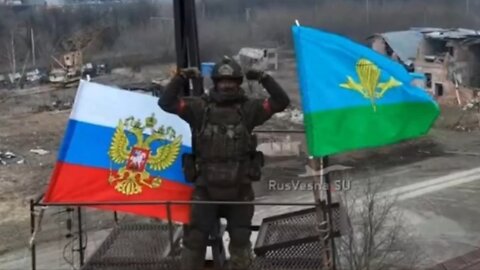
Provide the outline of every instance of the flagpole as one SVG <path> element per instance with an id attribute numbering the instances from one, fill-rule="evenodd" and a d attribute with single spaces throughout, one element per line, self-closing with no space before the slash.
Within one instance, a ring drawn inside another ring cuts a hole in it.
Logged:
<path id="1" fill-rule="evenodd" d="M 320 187 L 319 189 L 315 188 L 313 190 L 314 199 L 316 204 L 315 206 L 317 219 L 318 224 L 317 225 L 320 239 L 323 243 L 322 255 L 323 263 L 326 270 L 331 270 L 331 263 L 330 265 L 331 257 L 331 252 L 329 252 L 329 246 L 330 230 L 328 227 L 328 218 L 325 212 L 325 206 L 322 200 L 322 175 L 324 174 L 322 166 L 322 162 L 320 158 L 309 157 L 308 165 L 312 170 L 316 172 L 320 171 L 320 173 L 314 173 L 312 181 L 314 187 Z M 326 237 L 324 236 L 326 233 Z"/>
<path id="2" fill-rule="evenodd" d="M 329 233 L 329 237 L 331 248 L 330 246 L 331 269 L 336 270 L 336 254 L 334 236 L 333 220 L 332 205 L 331 185 L 329 173 L 322 173 L 323 178 L 326 186 L 326 208 L 328 213 Z M 325 156 L 320 159 L 321 169 L 322 171 L 329 166 L 329 156 Z"/>
<path id="3" fill-rule="evenodd" d="M 324 169 L 328 166 L 329 161 L 328 156 L 322 157 L 313 157 L 309 157 L 308 165 L 315 171 L 320 170 L 320 174 L 315 173 L 313 177 L 314 187 L 320 187 L 320 190 L 313 189 L 314 197 L 316 205 L 319 233 L 322 237 L 322 232 L 327 232 L 327 236 L 323 238 L 324 246 L 324 264 L 328 270 L 336 270 L 336 256 L 334 238 L 334 234 L 332 212 L 332 202 L 330 178 L 328 173 L 324 173 Z M 326 193 L 326 203 L 323 205 L 322 198 L 323 181 L 325 183 Z M 323 230 L 322 228 L 326 222 L 328 225 L 328 230 Z M 297 27 L 301 26 L 297 18 L 295 21 Z M 325 214 L 325 209 L 327 213 Z"/>
<path id="4" fill-rule="evenodd" d="M 81 207 L 77 207 L 77 221 L 79 240 L 78 244 L 79 252 L 79 260 L 80 266 L 83 266 L 84 264 L 84 256 L 83 237 L 83 229 Z"/>

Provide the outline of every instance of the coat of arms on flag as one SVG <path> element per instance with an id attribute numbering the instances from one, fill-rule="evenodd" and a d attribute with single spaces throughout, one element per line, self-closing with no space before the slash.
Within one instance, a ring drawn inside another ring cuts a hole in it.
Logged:
<path id="1" fill-rule="evenodd" d="M 189 125 L 177 116 L 163 111 L 157 106 L 158 98 L 144 94 L 132 92 L 90 82 L 82 81 L 79 86 L 55 167 L 44 199 L 44 203 L 73 203 L 130 202 L 191 200 L 192 185 L 186 181 L 182 170 L 181 155 L 191 152 L 191 133 Z M 167 218 L 166 207 L 161 205 L 117 205 L 113 206 L 99 206 L 99 208 L 127 212 L 159 218 Z M 173 221 L 188 222 L 189 216 L 189 206 L 173 204 L 171 213 Z"/>
<path id="2" fill-rule="evenodd" d="M 413 78 L 403 66 L 376 52 L 343 36 L 304 26 L 292 26 L 295 48 L 300 89 L 308 149 L 311 156 L 321 157 L 359 149 L 382 146 L 426 135 L 439 115 L 439 106 L 424 90 L 412 84 Z"/>
<path id="3" fill-rule="evenodd" d="M 109 151 L 109 156 L 115 163 L 127 165 L 118 170 L 118 172 L 109 176 L 109 182 L 115 185 L 115 189 L 122 194 L 129 195 L 137 194 L 142 192 L 142 186 L 146 186 L 149 188 L 158 188 L 162 181 L 160 177 L 151 177 L 149 172 L 145 170 L 147 165 L 153 170 L 159 171 L 170 167 L 177 158 L 180 150 L 182 136 L 176 136 L 175 130 L 169 126 L 165 132 L 164 125 L 156 129 L 154 125 L 157 121 L 154 115 L 150 117 L 146 118 L 145 125 L 131 116 L 124 121 L 120 120 L 115 132 Z M 154 150 L 153 150 L 151 144 L 157 141 L 162 141 L 168 139 L 172 141 Z M 134 134 L 136 143 L 132 148 L 126 132 Z M 144 138 L 144 129 L 149 129 L 151 134 Z"/>

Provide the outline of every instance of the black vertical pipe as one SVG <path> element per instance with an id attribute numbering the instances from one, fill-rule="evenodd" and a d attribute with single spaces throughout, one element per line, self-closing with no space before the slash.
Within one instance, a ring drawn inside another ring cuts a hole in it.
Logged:
<path id="1" fill-rule="evenodd" d="M 195 0 L 185 0 L 185 31 L 185 35 L 188 60 L 188 67 L 196 67 L 200 69 L 199 43 L 198 38 L 197 20 Z M 202 78 L 193 78 L 192 81 L 193 90 L 192 93 L 195 96 L 199 96 L 203 94 L 203 83 Z"/>
<path id="2" fill-rule="evenodd" d="M 176 60 L 177 66 L 177 70 L 188 67 L 188 58 L 187 51 L 186 36 L 185 9 L 185 0 L 173 0 L 174 4 L 174 18 L 175 40 Z M 186 86 L 182 95 L 187 96 L 190 94 L 189 85 L 186 85 Z"/>
<path id="3" fill-rule="evenodd" d="M 329 173 L 328 173 L 324 175 L 325 183 L 327 188 L 326 191 L 327 199 L 326 206 L 328 213 L 329 219 L 330 234 L 331 252 L 330 256 L 332 261 L 332 270 L 336 270 L 336 254 L 334 236 L 333 220 L 332 209 L 332 201 L 331 188 L 330 177 Z M 329 160 L 328 156 L 326 157 L 322 157 L 322 165 L 324 169 L 328 167 L 329 165 Z"/>
<path id="4" fill-rule="evenodd" d="M 184 0 L 173 0 L 174 6 L 174 19 L 175 39 L 176 61 L 178 69 L 183 68 L 187 66 L 185 54 L 185 48 L 184 31 L 185 27 L 184 22 L 184 16 L 183 12 L 184 8 Z"/>
<path id="5" fill-rule="evenodd" d="M 188 50 L 189 62 L 190 66 L 200 67 L 199 47 L 198 36 L 197 21 L 195 1 L 193 0 L 185 0 L 186 3 L 185 10 L 186 15 L 185 16 L 187 28 L 186 29 L 187 38 L 188 46 Z"/>
<path id="6" fill-rule="evenodd" d="M 34 210 L 35 210 L 34 204 L 34 200 L 32 198 L 30 201 L 30 214 L 31 224 L 30 222 L 31 228 L 31 234 L 33 238 L 33 236 L 35 229 L 35 214 Z M 31 264 L 32 270 L 36 270 L 36 250 L 35 243 L 33 240 L 31 248 Z"/>
<path id="7" fill-rule="evenodd" d="M 175 31 L 176 45 L 177 67 L 178 69 L 190 67 L 196 67 L 200 70 L 200 65 L 199 46 L 195 0 L 174 0 L 174 19 Z M 196 96 L 203 94 L 203 78 L 196 78 L 191 81 L 193 89 L 192 93 L 188 84 L 183 94 L 187 96 L 192 94 Z"/>
<path id="8" fill-rule="evenodd" d="M 77 216 L 79 241 L 79 250 L 80 262 L 80 266 L 83 266 L 84 264 L 84 258 L 83 239 L 83 227 L 82 220 L 81 207 L 77 207 Z"/>

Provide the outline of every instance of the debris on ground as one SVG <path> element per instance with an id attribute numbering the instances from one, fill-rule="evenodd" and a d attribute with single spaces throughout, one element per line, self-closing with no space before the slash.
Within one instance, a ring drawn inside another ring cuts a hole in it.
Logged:
<path id="1" fill-rule="evenodd" d="M 10 164 L 17 163 L 21 160 L 24 160 L 22 159 L 12 152 L 11 151 L 1 152 L 0 150 L 0 163 L 1 165 L 5 165 Z M 23 164 L 23 161 L 22 162 Z"/>
<path id="2" fill-rule="evenodd" d="M 455 131 L 470 132 L 473 130 L 471 127 L 463 126 L 465 125 L 456 125 L 454 128 Z"/>
<path id="3" fill-rule="evenodd" d="M 274 115 L 274 119 L 275 118 L 283 120 L 287 120 L 293 123 L 298 124 L 303 124 L 303 112 L 296 108 L 292 108 L 294 109 L 287 109 L 283 112 L 278 113 Z"/>
<path id="4" fill-rule="evenodd" d="M 73 105 L 73 102 L 71 101 L 67 101 L 57 100 L 53 102 L 52 101 L 51 105 L 43 105 L 39 106 L 37 112 L 50 111 L 61 111 L 71 109 Z"/>
<path id="5" fill-rule="evenodd" d="M 43 149 L 37 148 L 39 149 L 31 149 L 30 152 L 40 155 L 45 155 L 51 153 L 48 151 Z"/>
<path id="6" fill-rule="evenodd" d="M 300 156 L 301 152 L 301 141 L 292 141 L 288 134 L 285 139 L 280 141 L 272 141 L 263 143 L 257 146 L 257 150 L 263 152 L 267 156 L 277 156 L 275 157 L 284 156 Z"/>

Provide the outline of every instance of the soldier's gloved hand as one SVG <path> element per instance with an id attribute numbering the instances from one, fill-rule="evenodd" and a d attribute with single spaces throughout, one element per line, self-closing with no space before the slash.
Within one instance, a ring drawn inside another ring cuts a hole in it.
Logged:
<path id="1" fill-rule="evenodd" d="M 201 73 L 200 72 L 197 68 L 193 67 L 192 68 L 188 68 L 180 69 L 179 74 L 183 77 L 188 79 L 189 78 L 196 78 L 200 77 Z"/>
<path id="2" fill-rule="evenodd" d="M 251 69 L 247 71 L 245 75 L 247 79 L 248 80 L 252 80 L 259 81 L 265 77 L 266 75 L 267 74 L 263 71 L 254 69 Z"/>

